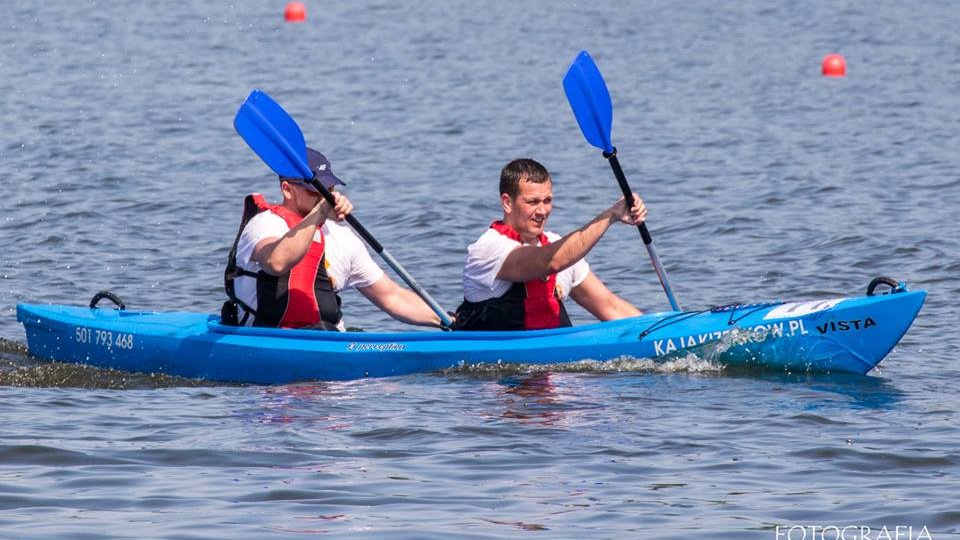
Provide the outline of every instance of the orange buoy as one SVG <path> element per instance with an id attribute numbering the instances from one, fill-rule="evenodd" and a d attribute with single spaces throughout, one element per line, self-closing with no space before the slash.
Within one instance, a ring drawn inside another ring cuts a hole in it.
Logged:
<path id="1" fill-rule="evenodd" d="M 833 54 L 829 54 L 823 59 L 822 66 L 822 72 L 823 76 L 832 77 L 844 77 L 846 72 L 846 62 L 842 55 L 834 53 Z"/>
<path id="2" fill-rule="evenodd" d="M 303 2 L 295 1 L 287 3 L 284 13 L 285 22 L 304 22 L 306 18 L 306 8 Z"/>

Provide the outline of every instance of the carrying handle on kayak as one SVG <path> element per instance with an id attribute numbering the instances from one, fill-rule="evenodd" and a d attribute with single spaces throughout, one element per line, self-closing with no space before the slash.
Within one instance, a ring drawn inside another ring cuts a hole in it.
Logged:
<path id="1" fill-rule="evenodd" d="M 889 277 L 880 276 L 873 279 L 868 285 L 866 292 L 866 296 L 875 296 L 877 287 L 884 284 L 890 288 L 888 291 L 881 294 L 891 294 L 903 292 L 907 290 L 906 283 Z"/>
<path id="2" fill-rule="evenodd" d="M 335 205 L 333 194 L 319 181 L 308 165 L 306 157 L 306 143 L 301 129 L 291 116 L 272 98 L 260 90 L 253 90 L 238 110 L 234 122 L 235 129 L 254 152 L 273 170 L 282 177 L 308 179 L 330 205 Z M 412 277 L 352 214 L 346 217 L 346 221 L 365 241 L 437 315 L 444 330 L 449 329 L 453 324 L 451 319 L 439 305 Z"/>
<path id="3" fill-rule="evenodd" d="M 114 293 L 108 290 L 102 290 L 95 294 L 92 298 L 89 305 L 90 309 L 96 308 L 100 301 L 105 298 L 111 301 L 117 306 L 119 310 L 125 310 L 126 308 L 124 303 L 120 297 Z"/>
<path id="4" fill-rule="evenodd" d="M 602 150 L 611 167 L 627 203 L 632 210 L 633 204 L 632 192 L 617 157 L 617 152 L 611 141 L 612 113 L 612 101 L 606 84 L 597 66 L 586 50 L 580 52 L 569 68 L 563 80 L 564 90 L 582 133 L 590 144 Z M 653 240 L 644 221 L 637 226 L 652 263 L 673 311 L 682 311 L 680 306 L 674 295 L 667 276 L 654 246 Z"/>

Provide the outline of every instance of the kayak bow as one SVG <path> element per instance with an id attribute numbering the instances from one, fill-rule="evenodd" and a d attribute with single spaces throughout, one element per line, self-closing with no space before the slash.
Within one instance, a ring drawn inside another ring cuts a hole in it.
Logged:
<path id="1" fill-rule="evenodd" d="M 717 360 L 724 365 L 752 365 L 775 370 L 868 373 L 888 354 L 911 325 L 925 300 L 926 292 L 897 290 L 890 294 L 812 301 L 725 306 L 704 311 L 666 312 L 619 320 L 559 329 L 507 332 L 332 332 L 224 326 L 215 315 L 184 312 L 143 312 L 57 305 L 17 305 L 17 319 L 25 326 L 29 352 L 38 358 L 134 372 L 157 373 L 215 381 L 278 384 L 309 380 L 343 380 L 427 372 L 476 363 L 556 364 L 589 359 L 603 361 L 626 357 L 668 359 L 702 347 L 717 346 Z"/>

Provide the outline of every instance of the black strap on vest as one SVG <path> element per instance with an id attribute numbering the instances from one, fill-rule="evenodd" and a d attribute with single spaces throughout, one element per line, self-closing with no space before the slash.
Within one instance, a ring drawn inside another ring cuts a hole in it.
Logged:
<path id="1" fill-rule="evenodd" d="M 526 296 L 526 289 L 524 283 L 515 282 L 504 295 L 479 302 L 472 302 L 464 300 L 457 310 L 453 329 L 471 331 L 509 331 L 525 329 L 525 321 L 524 300 Z M 560 327 L 568 327 L 572 325 L 563 302 L 558 298 L 560 309 Z"/>
<path id="2" fill-rule="evenodd" d="M 224 286 L 228 299 L 221 308 L 221 323 L 226 325 L 239 326 L 245 325 L 251 314 L 256 315 L 256 311 L 236 296 L 235 289 L 235 278 L 242 276 L 248 276 L 256 278 L 257 274 L 238 267 L 236 259 L 237 247 L 243 231 L 250 220 L 261 211 L 254 201 L 252 194 L 245 197 L 242 219 L 230 252 L 224 274 Z M 240 319 L 240 309 L 244 312 Z"/>

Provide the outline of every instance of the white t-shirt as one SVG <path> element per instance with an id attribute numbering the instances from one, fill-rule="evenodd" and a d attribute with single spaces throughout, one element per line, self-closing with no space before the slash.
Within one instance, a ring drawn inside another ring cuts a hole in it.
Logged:
<path id="1" fill-rule="evenodd" d="M 496 278 L 509 253 L 521 246 L 521 242 L 508 238 L 491 227 L 474 243 L 469 246 L 467 260 L 463 273 L 464 299 L 471 302 L 479 302 L 501 296 L 507 292 L 514 283 Z M 557 285 L 561 299 L 566 298 L 571 290 L 583 282 L 591 270 L 585 258 L 557 274 Z M 555 233 L 547 232 L 546 236 L 550 242 L 558 241 L 561 237 Z"/>
<path id="2" fill-rule="evenodd" d="M 323 238 L 326 243 L 324 253 L 327 263 L 327 272 L 331 280 L 335 291 L 339 292 L 346 287 L 362 288 L 371 286 L 384 275 L 383 271 L 372 259 L 360 238 L 348 226 L 327 220 L 322 227 Z M 283 218 L 271 212 L 265 211 L 259 213 L 248 222 L 241 234 L 237 247 L 236 261 L 238 266 L 248 271 L 255 273 L 261 271 L 261 266 L 251 258 L 255 246 L 265 238 L 273 237 L 280 238 L 290 230 Z M 238 276 L 235 281 L 235 292 L 238 298 L 252 308 L 257 309 L 256 286 L 256 279 L 248 276 Z M 320 241 L 319 230 L 314 237 L 314 241 Z M 247 322 L 252 325 L 252 316 Z"/>

